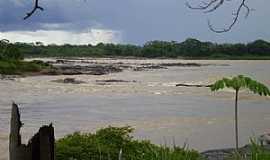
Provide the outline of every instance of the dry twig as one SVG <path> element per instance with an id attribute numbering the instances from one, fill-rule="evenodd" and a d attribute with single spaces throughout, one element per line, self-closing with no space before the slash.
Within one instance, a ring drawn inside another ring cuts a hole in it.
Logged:
<path id="1" fill-rule="evenodd" d="M 42 11 L 45 9 L 40 6 L 39 5 L 39 0 L 35 0 L 35 3 L 33 8 L 29 13 L 28 12 L 24 18 L 24 20 L 25 20 L 32 16 L 38 9 Z"/>
<path id="2" fill-rule="evenodd" d="M 237 8 L 236 12 L 234 13 L 233 14 L 234 17 L 232 23 L 227 27 L 223 29 L 215 29 L 211 23 L 210 24 L 210 20 L 208 20 L 208 25 L 211 31 L 218 33 L 222 33 L 227 32 L 231 30 L 238 20 L 240 15 L 240 12 L 244 9 L 246 9 L 246 12 L 245 17 L 247 18 L 251 10 L 246 3 L 247 0 L 241 0 L 241 2 Z M 186 5 L 191 9 L 198 10 L 202 10 L 205 12 L 203 13 L 208 13 L 212 12 L 216 10 L 224 4 L 225 0 L 210 0 L 209 2 L 203 1 L 202 4 L 197 7 L 191 6 L 187 1 Z M 230 1 L 232 0 L 228 0 L 226 1 Z"/>

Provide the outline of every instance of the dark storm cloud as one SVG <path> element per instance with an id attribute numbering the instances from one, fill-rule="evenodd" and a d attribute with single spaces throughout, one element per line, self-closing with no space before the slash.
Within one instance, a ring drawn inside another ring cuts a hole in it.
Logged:
<path id="1" fill-rule="evenodd" d="M 23 18 L 26 14 L 26 13 L 32 9 L 32 1 L 26 0 L 1 0 L 0 4 L 1 6 L 0 13 L 0 27 L 1 31 L 23 30 L 34 30 L 41 29 L 43 25 L 43 24 L 64 23 L 70 22 L 70 19 L 69 19 L 65 17 L 61 7 L 56 3 L 46 3 L 45 7 L 46 9 L 43 14 L 39 11 L 32 17 L 28 20 L 24 21 Z"/>
<path id="2" fill-rule="evenodd" d="M 240 20 L 231 32 L 220 35 L 210 32 L 207 26 L 207 19 L 210 18 L 212 23 L 217 27 L 221 28 L 229 24 L 232 18 L 232 13 L 235 8 L 226 5 L 234 2 L 226 2 L 219 12 L 215 12 L 215 14 L 206 15 L 196 11 L 189 10 L 185 5 L 185 0 L 40 0 L 41 4 L 45 9 L 44 13 L 39 12 L 26 21 L 21 20 L 27 11 L 31 10 L 32 5 L 30 0 L 1 0 L 0 19 L 0 31 L 18 31 L 25 30 L 29 31 L 40 30 L 63 30 L 79 32 L 88 28 L 98 28 L 122 31 L 124 42 L 141 44 L 149 40 L 159 39 L 162 40 L 176 40 L 181 41 L 189 37 L 194 37 L 203 40 L 208 40 L 222 42 L 245 42 L 260 38 L 270 40 L 270 32 L 269 34 L 270 21 L 267 20 L 270 15 L 268 8 L 270 4 L 269 0 L 248 1 L 251 7 L 256 9 L 246 21 L 243 15 Z M 197 4 L 198 0 L 192 0 Z"/>

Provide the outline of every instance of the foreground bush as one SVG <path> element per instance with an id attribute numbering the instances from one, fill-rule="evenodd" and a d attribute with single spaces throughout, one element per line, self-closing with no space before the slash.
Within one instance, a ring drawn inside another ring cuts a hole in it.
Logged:
<path id="1" fill-rule="evenodd" d="M 199 153 L 193 150 L 189 150 L 185 148 L 177 147 L 171 148 L 157 145 L 153 144 L 149 141 L 142 141 L 134 140 L 130 134 L 132 133 L 133 129 L 129 127 L 123 127 L 119 128 L 115 127 L 107 127 L 109 128 L 100 129 L 94 134 L 89 133 L 85 134 L 77 132 L 60 139 L 56 143 L 56 160 L 67 160 L 71 159 L 84 160 L 115 160 L 119 159 L 128 160 L 195 160 L 199 159 Z"/>
<path id="2" fill-rule="evenodd" d="M 236 151 L 230 156 L 225 159 L 229 160 L 270 160 L 270 154 L 269 145 L 263 146 L 259 143 L 259 141 L 254 138 L 250 139 L 250 144 L 240 149 L 238 152 Z"/>
<path id="3" fill-rule="evenodd" d="M 251 140 L 251 155 L 250 160 L 270 160 L 270 153 L 269 149 L 267 149 L 259 144 L 259 143 L 254 140 Z"/>

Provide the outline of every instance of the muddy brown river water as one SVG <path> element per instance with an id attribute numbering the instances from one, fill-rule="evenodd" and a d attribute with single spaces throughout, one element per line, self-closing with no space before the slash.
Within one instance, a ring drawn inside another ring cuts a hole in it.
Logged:
<path id="1" fill-rule="evenodd" d="M 22 120 L 25 124 L 22 130 L 24 143 L 43 124 L 53 122 L 57 139 L 75 131 L 92 132 L 99 128 L 110 125 L 117 126 L 132 125 L 135 129 L 134 137 L 140 139 L 149 139 L 158 144 L 164 144 L 171 145 L 173 140 L 178 145 L 183 145 L 186 141 L 190 147 L 201 151 L 210 149 L 230 147 L 234 146 L 234 123 L 233 118 L 234 114 L 233 93 L 230 89 L 215 93 L 210 92 L 209 88 L 181 87 L 176 87 L 176 83 L 199 84 L 209 84 L 224 76 L 243 74 L 256 79 L 270 86 L 270 61 L 212 61 L 198 60 L 194 61 L 180 60 L 144 60 L 122 59 L 90 59 L 89 62 L 104 63 L 131 63 L 135 65 L 139 63 L 160 63 L 193 62 L 205 64 L 219 64 L 199 67 L 170 67 L 166 69 L 159 69 L 144 71 L 138 71 L 124 70 L 123 72 L 100 76 L 90 75 L 64 76 L 42 76 L 18 78 L 14 81 L 8 80 L 0 80 L 0 160 L 8 160 L 8 139 L 11 102 L 14 101 L 20 104 Z M 270 97 L 255 96 L 244 90 L 240 95 L 239 111 L 240 145 L 247 144 L 250 137 L 270 132 Z M 68 77 L 87 82 L 82 84 L 65 84 L 53 82 L 54 80 Z M 125 80 L 131 82 L 119 82 L 100 84 L 95 81 L 109 79 Z"/>

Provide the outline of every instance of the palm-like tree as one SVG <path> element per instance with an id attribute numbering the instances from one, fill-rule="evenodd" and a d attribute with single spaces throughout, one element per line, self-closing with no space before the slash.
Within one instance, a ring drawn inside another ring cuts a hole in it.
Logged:
<path id="1" fill-rule="evenodd" d="M 212 86 L 211 84 L 211 91 L 217 91 L 221 89 L 227 88 L 231 88 L 235 90 L 235 136 L 236 150 L 238 150 L 238 108 L 238 98 L 239 90 L 242 89 L 247 89 L 251 91 L 255 94 L 259 94 L 261 96 L 269 96 L 270 94 L 270 93 L 269 89 L 265 85 L 254 80 L 248 77 L 246 77 L 242 75 L 239 75 L 230 79 L 228 78 L 224 78 L 215 82 Z"/>

